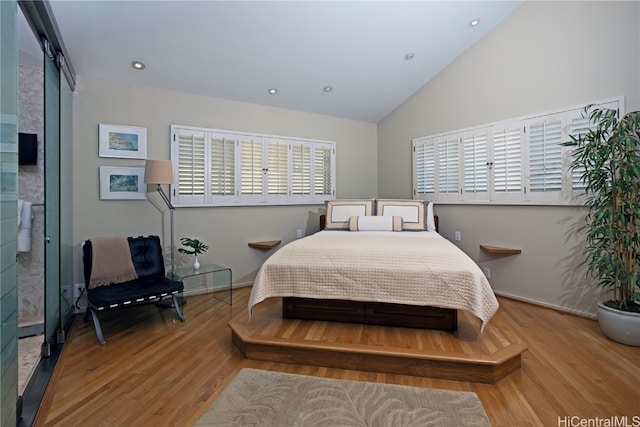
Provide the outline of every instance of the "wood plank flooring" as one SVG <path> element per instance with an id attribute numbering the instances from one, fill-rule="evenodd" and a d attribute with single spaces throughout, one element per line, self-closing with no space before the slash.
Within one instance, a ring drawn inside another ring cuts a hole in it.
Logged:
<path id="1" fill-rule="evenodd" d="M 245 356 L 250 359 L 321 366 L 346 369 L 355 369 L 383 373 L 389 373 L 485 383 L 494 383 L 521 367 L 521 354 L 527 349 L 510 325 L 497 319 L 486 326 L 484 332 L 480 333 L 480 322 L 470 314 L 461 311 L 458 316 L 458 327 L 456 331 L 442 331 L 345 323 L 287 319 L 282 318 L 282 304 L 280 298 L 272 298 L 254 307 L 251 319 L 246 312 L 235 316 L 229 323 L 232 331 L 232 340 Z"/>
<path id="2" fill-rule="evenodd" d="M 559 426 L 559 420 L 571 417 L 583 419 L 606 418 L 627 416 L 630 423 L 640 412 L 640 348 L 619 345 L 604 337 L 595 321 L 509 299 L 499 298 L 501 306 L 491 323 L 506 325 L 528 349 L 522 355 L 521 368 L 494 384 L 485 384 L 388 373 L 380 373 L 246 359 L 232 343 L 228 321 L 245 311 L 250 288 L 234 290 L 233 308 L 208 295 L 189 297 L 184 308 L 186 323 L 179 322 L 172 309 L 160 309 L 150 304 L 102 313 L 101 318 L 107 345 L 98 344 L 91 322 L 85 323 L 80 315 L 76 319 L 44 398 L 35 422 L 36 426 L 190 426 L 196 421 L 235 374 L 245 367 L 341 379 L 368 381 L 477 392 L 493 426 Z M 410 337 L 398 330 L 391 329 L 376 334 L 375 339 L 390 346 L 412 345 Z M 432 339 L 441 341 L 444 346 L 465 345 L 442 339 L 434 334 Z"/>

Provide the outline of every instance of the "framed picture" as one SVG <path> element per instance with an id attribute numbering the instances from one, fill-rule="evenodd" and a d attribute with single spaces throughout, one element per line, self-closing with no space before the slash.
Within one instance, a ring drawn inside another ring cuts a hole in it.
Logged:
<path id="1" fill-rule="evenodd" d="M 146 128 L 121 125 L 116 125 L 99 123 L 99 157 L 129 158 L 134 159 L 146 159 Z"/>
<path id="2" fill-rule="evenodd" d="M 144 182 L 144 167 L 120 167 L 100 166 L 100 200 L 141 200 L 146 199 L 146 192 L 147 186 Z"/>

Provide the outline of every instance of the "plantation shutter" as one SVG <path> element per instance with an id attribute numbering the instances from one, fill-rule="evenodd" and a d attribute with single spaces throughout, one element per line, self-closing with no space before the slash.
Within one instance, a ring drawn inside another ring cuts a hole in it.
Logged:
<path id="1" fill-rule="evenodd" d="M 477 129 L 479 130 L 469 131 L 464 133 L 462 138 L 463 152 L 463 164 L 464 180 L 463 187 L 466 199 L 481 200 L 488 200 L 489 194 L 488 190 L 489 180 L 489 165 L 488 150 L 489 134 L 487 129 Z"/>
<path id="2" fill-rule="evenodd" d="M 561 143 L 565 141 L 566 135 L 563 138 L 564 114 L 556 114 L 532 120 L 527 123 L 526 128 L 528 135 L 528 185 L 529 191 L 526 196 L 527 200 L 550 200 L 554 199 L 561 200 L 563 196 L 562 191 L 563 166 L 562 157 L 562 147 Z"/>
<path id="3" fill-rule="evenodd" d="M 523 200 L 522 188 L 523 172 L 522 149 L 522 137 L 521 126 L 519 122 L 514 122 L 498 125 L 493 128 L 493 163 L 492 167 L 493 187 L 493 193 L 490 199 L 500 201 L 519 200 Z"/>
<path id="4" fill-rule="evenodd" d="M 416 196 L 435 195 L 435 175 L 436 164 L 434 144 L 434 139 L 431 138 L 426 140 L 421 140 L 414 142 L 414 148 L 415 192 Z"/>
<path id="5" fill-rule="evenodd" d="M 266 168 L 263 164 L 263 143 L 262 138 L 251 136 L 243 136 L 239 137 L 238 143 L 240 152 L 240 177 L 239 192 L 240 190 L 239 200 L 247 202 L 262 202 L 263 184 L 264 176 L 266 172 Z"/>
<path id="6" fill-rule="evenodd" d="M 437 147 L 438 169 L 436 170 L 438 181 L 437 180 L 438 200 L 459 200 L 461 196 L 460 191 L 460 134 L 451 134 L 438 138 Z"/>
<path id="7" fill-rule="evenodd" d="M 568 117 L 569 127 L 568 134 L 571 136 L 577 137 L 581 134 L 583 135 L 587 134 L 594 125 L 590 120 L 588 114 L 584 114 L 584 109 L 577 109 L 569 112 Z M 585 189 L 585 185 L 582 179 L 582 175 L 584 172 L 584 168 L 578 168 L 571 171 L 570 181 L 574 196 L 581 194 Z M 616 101 L 598 104 L 600 107 L 618 110 L 620 102 Z M 571 149 L 569 162 L 573 161 L 574 157 L 574 148 Z M 565 139 L 570 141 L 570 136 Z"/>
<path id="8" fill-rule="evenodd" d="M 577 137 L 581 134 L 587 134 L 590 128 L 590 121 L 589 117 L 583 117 L 582 114 L 571 115 L 569 119 L 570 122 L 569 135 Z M 571 189 L 581 191 L 585 189 L 585 185 L 581 177 L 584 171 L 584 168 L 576 168 L 571 173 Z M 573 160 L 573 148 L 572 150 L 571 161 Z"/>
<path id="9" fill-rule="evenodd" d="M 577 205 L 585 202 L 576 196 L 584 192 L 584 185 L 581 181 L 582 171 L 569 168 L 575 155 L 572 147 L 563 145 L 571 136 L 587 132 L 590 126 L 589 119 L 581 116 L 585 107 L 572 107 L 489 124 L 477 127 L 417 138 L 412 141 L 414 198 L 450 203 L 461 201 L 518 204 L 523 203 Z M 622 114 L 624 107 L 624 98 L 618 97 L 591 104 L 615 110 Z"/>
<path id="10" fill-rule="evenodd" d="M 313 201 L 329 200 L 335 196 L 335 149 L 333 144 L 323 143 L 313 143 L 313 176 L 312 180 L 313 184 Z"/>
<path id="11" fill-rule="evenodd" d="M 289 189 L 288 142 L 284 140 L 274 139 L 266 139 L 267 153 L 267 193 L 268 201 L 272 202 L 279 201 L 286 201 Z"/>
<path id="12" fill-rule="evenodd" d="M 177 206 L 234 206 L 243 205 L 320 203 L 335 197 L 335 142 L 254 134 L 241 134 L 230 131 L 171 125 L 171 156 L 174 167 L 174 179 L 172 201 Z"/>
<path id="13" fill-rule="evenodd" d="M 177 156 L 178 160 L 177 171 L 177 193 L 175 196 L 176 200 L 185 203 L 203 203 L 205 199 L 206 154 L 205 145 L 205 132 L 191 129 L 183 129 L 179 128 L 172 132 L 174 140 L 177 140 Z"/>
<path id="14" fill-rule="evenodd" d="M 221 197 L 233 198 L 235 194 L 235 149 L 236 145 L 234 135 L 228 134 L 210 133 L 210 148 L 211 158 L 210 165 L 211 171 L 210 175 L 211 189 L 212 198 Z"/>
<path id="15" fill-rule="evenodd" d="M 529 157 L 530 187 L 531 191 L 540 191 L 559 190 L 561 187 L 561 137 L 562 121 L 558 119 L 554 119 L 530 125 L 529 130 Z"/>
<path id="16" fill-rule="evenodd" d="M 291 143 L 291 196 L 307 196 L 310 200 L 311 192 L 311 148 L 309 144 L 299 143 Z"/>

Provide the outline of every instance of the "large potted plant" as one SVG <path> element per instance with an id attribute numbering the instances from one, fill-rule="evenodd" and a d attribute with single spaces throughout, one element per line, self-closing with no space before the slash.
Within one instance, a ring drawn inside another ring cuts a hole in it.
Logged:
<path id="1" fill-rule="evenodd" d="M 612 340 L 629 345 L 640 346 L 640 112 L 632 112 L 619 119 L 616 110 L 593 106 L 586 106 L 584 113 L 590 119 L 592 126 L 588 132 L 574 136 L 565 145 L 575 147 L 571 170 L 580 173 L 585 186 L 586 228 L 585 262 L 588 272 L 599 286 L 605 290 L 604 297 L 598 304 L 598 321 L 605 334 Z"/>

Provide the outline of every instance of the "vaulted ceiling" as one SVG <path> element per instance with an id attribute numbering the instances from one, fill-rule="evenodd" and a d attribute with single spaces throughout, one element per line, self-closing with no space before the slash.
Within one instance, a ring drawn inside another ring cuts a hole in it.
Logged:
<path id="1" fill-rule="evenodd" d="M 76 75 L 148 86 L 371 122 L 381 120 L 471 46 L 476 43 L 518 7 L 522 1 L 98 1 L 49 0 Z M 133 61 L 141 61 L 146 65 L 142 71 L 131 67 Z M 480 20 L 477 26 L 470 25 L 473 19 Z M 277 89 L 276 95 L 268 93 L 269 89 Z"/>

